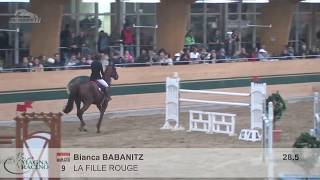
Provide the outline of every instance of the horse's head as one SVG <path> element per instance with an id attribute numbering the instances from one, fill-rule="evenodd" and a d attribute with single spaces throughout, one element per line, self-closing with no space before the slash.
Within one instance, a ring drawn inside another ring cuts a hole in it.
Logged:
<path id="1" fill-rule="evenodd" d="M 118 80 L 119 77 L 115 66 L 113 63 L 110 63 L 106 68 L 105 72 L 104 73 L 104 78 L 106 81 L 110 83 L 111 79 L 112 78 L 116 80 Z"/>

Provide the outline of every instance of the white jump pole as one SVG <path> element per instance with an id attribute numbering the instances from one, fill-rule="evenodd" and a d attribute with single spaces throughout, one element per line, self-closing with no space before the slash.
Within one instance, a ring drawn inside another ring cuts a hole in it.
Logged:
<path id="1" fill-rule="evenodd" d="M 214 101 L 200 100 L 190 99 L 180 98 L 180 101 L 187 102 L 205 103 L 210 104 L 214 104 L 227 105 L 242 106 L 250 106 L 250 104 L 248 103 L 242 103 L 230 102 L 218 101 Z"/>
<path id="2" fill-rule="evenodd" d="M 227 92 L 211 91 L 198 90 L 194 90 L 180 89 L 180 92 L 186 92 L 195 93 L 210 94 L 222 95 L 237 96 L 241 96 L 248 97 L 251 95 L 248 93 L 239 93 Z"/>

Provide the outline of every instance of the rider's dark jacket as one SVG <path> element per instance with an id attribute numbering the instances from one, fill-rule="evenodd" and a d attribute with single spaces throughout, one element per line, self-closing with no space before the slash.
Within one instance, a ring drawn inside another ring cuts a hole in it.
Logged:
<path id="1" fill-rule="evenodd" d="M 103 72 L 103 68 L 101 62 L 97 61 L 93 61 L 91 65 L 91 73 L 90 80 L 93 81 L 100 79 L 102 79 Z"/>

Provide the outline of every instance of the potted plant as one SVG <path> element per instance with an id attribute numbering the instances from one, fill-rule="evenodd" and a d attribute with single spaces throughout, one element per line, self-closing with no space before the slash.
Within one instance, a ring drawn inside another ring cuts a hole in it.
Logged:
<path id="1" fill-rule="evenodd" d="M 319 162 L 320 152 L 316 149 L 320 148 L 320 141 L 319 141 L 313 136 L 308 133 L 302 133 L 296 140 L 293 146 L 294 149 L 292 151 L 292 157 L 294 160 L 298 160 L 303 159 L 303 161 L 292 161 L 295 163 L 299 166 L 304 170 L 306 174 L 311 174 L 311 172 L 315 170 L 316 166 Z M 309 149 L 309 148 L 313 148 L 314 149 Z"/>
<path id="2" fill-rule="evenodd" d="M 273 103 L 273 114 L 274 118 L 273 127 L 273 138 L 276 142 L 280 141 L 280 138 L 282 130 L 276 128 L 276 122 L 280 120 L 284 111 L 286 110 L 286 104 L 285 102 L 279 93 L 280 92 L 277 92 L 272 94 L 267 98 L 266 102 L 267 104 L 266 108 L 267 106 L 268 108 L 268 103 L 271 102 Z"/>

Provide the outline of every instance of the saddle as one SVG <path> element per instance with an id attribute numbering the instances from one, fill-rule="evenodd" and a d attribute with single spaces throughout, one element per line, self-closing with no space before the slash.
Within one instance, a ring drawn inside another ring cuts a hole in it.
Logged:
<path id="1" fill-rule="evenodd" d="M 90 81 L 93 83 L 97 85 L 99 90 L 99 91 L 103 93 L 103 91 L 105 87 L 102 85 L 97 81 Z"/>

